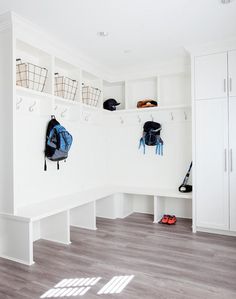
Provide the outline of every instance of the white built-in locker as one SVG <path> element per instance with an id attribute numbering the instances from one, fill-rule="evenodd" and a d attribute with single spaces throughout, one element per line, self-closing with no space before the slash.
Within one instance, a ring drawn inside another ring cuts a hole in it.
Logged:
<path id="1" fill-rule="evenodd" d="M 234 97 L 236 92 L 236 51 L 230 51 L 209 55 L 199 56 L 195 57 L 194 62 L 193 80 L 194 84 L 194 109 L 195 113 L 194 134 L 194 148 L 195 182 L 194 191 L 196 228 L 218 229 L 221 230 L 236 231 L 236 162 L 234 157 L 236 157 L 236 140 L 235 136 L 236 128 L 236 97 Z"/>

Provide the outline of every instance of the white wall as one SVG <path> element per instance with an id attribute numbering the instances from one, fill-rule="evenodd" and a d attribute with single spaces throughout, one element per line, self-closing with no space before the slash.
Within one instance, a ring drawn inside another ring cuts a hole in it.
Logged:
<path id="1" fill-rule="evenodd" d="M 35 113 L 30 113 L 25 108 L 25 112 L 19 111 L 16 116 L 15 149 L 15 188 L 16 206 L 22 206 L 36 202 L 44 201 L 48 199 L 78 192 L 82 190 L 98 186 L 107 183 L 106 159 L 105 142 L 105 136 L 102 132 L 102 128 L 98 126 L 83 123 L 79 121 L 62 120 L 59 116 L 58 119 L 61 123 L 73 136 L 73 144 L 69 153 L 69 157 L 66 162 L 60 162 L 60 170 L 57 170 L 57 166 L 55 162 L 47 161 L 47 166 L 48 170 L 44 172 L 44 152 L 46 127 L 51 116 L 41 116 Z"/>
<path id="2" fill-rule="evenodd" d="M 142 134 L 143 123 L 132 126 L 124 126 L 120 125 L 110 131 L 110 138 L 113 150 L 112 149 L 111 169 L 113 169 L 112 174 L 112 180 L 117 184 L 134 186 L 138 185 L 143 186 L 153 186 L 161 188 L 177 188 L 182 181 L 191 160 L 191 122 L 170 122 L 162 123 L 163 127 L 161 135 L 164 142 L 164 155 L 162 156 L 155 155 L 155 147 L 146 147 L 146 154 L 144 155 L 142 150 L 138 150 L 139 141 Z M 154 121 L 158 121 L 157 117 Z"/>

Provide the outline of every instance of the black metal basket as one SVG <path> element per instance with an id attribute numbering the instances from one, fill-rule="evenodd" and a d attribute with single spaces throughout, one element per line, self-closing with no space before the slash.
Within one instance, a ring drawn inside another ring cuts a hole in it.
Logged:
<path id="1" fill-rule="evenodd" d="M 55 73 L 55 95 L 57 96 L 71 100 L 75 100 L 75 98 L 77 90 L 78 85 L 78 81 L 74 80 L 64 76 L 59 76 L 59 74 L 57 73 Z"/>
<path id="2" fill-rule="evenodd" d="M 46 68 L 30 63 L 27 62 L 23 64 L 21 59 L 16 59 L 17 64 L 16 65 L 16 85 L 17 85 L 42 92 L 44 89 L 47 77 L 48 71 Z"/>
<path id="3" fill-rule="evenodd" d="M 96 107 L 98 104 L 101 92 L 101 90 L 100 89 L 89 86 L 83 86 L 82 89 L 82 99 L 83 103 L 88 105 Z"/>

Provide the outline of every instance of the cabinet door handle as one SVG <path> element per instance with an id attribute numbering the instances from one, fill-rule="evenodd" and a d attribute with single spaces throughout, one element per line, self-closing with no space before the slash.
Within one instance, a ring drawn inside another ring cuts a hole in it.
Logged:
<path id="1" fill-rule="evenodd" d="M 230 151 L 230 171 L 233 172 L 233 152 L 231 148 Z"/>
<path id="2" fill-rule="evenodd" d="M 224 92 L 226 92 L 226 79 L 224 79 Z"/>
<path id="3" fill-rule="evenodd" d="M 229 91 L 232 92 L 232 78 L 229 78 Z"/>
<path id="4" fill-rule="evenodd" d="M 227 151 L 225 148 L 224 153 L 224 169 L 226 173 L 227 171 Z"/>

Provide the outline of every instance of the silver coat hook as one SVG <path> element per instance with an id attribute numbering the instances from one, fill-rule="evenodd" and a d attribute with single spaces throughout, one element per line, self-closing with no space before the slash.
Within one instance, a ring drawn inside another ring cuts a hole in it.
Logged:
<path id="1" fill-rule="evenodd" d="M 138 122 L 141 123 L 141 118 L 138 114 L 137 119 L 138 117 Z"/>
<path id="2" fill-rule="evenodd" d="M 121 124 L 124 124 L 124 120 L 121 116 L 120 119 Z"/>
<path id="3" fill-rule="evenodd" d="M 173 121 L 174 120 L 174 116 L 172 112 L 171 113 L 171 120 Z"/>
<path id="4" fill-rule="evenodd" d="M 34 103 L 29 107 L 29 111 L 32 112 L 34 111 L 34 108 L 36 104 L 36 101 L 34 101 Z"/>
<path id="5" fill-rule="evenodd" d="M 57 110 L 58 108 L 57 104 L 54 108 L 54 110 Z"/>
<path id="6" fill-rule="evenodd" d="M 154 121 L 153 115 L 151 114 L 150 116 L 152 121 Z"/>
<path id="7" fill-rule="evenodd" d="M 84 119 L 86 122 L 87 120 L 88 122 L 90 115 L 87 114 Z"/>
<path id="8" fill-rule="evenodd" d="M 188 117 L 186 112 L 184 110 L 184 117 L 186 121 Z"/>
<path id="9" fill-rule="evenodd" d="M 61 112 L 61 117 L 65 117 L 66 111 L 67 113 L 67 107 L 65 110 Z"/>
<path id="10" fill-rule="evenodd" d="M 20 104 L 21 104 L 23 100 L 21 96 L 20 98 L 17 102 L 16 105 L 16 109 L 19 110 L 20 108 Z"/>

